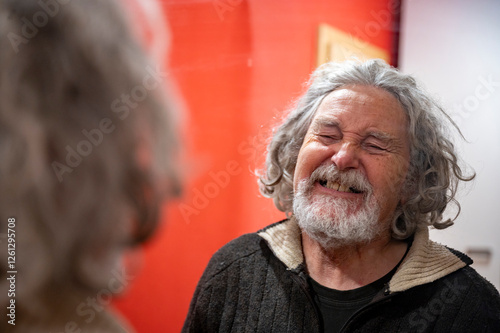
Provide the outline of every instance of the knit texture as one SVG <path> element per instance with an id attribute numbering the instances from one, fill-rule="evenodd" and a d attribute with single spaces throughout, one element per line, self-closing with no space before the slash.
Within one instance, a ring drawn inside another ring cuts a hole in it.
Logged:
<path id="1" fill-rule="evenodd" d="M 294 220 L 285 220 L 254 234 L 244 235 L 226 245 L 213 256 L 198 284 L 182 332 L 322 332 L 322 324 L 307 284 L 300 243 L 300 234 Z M 343 332 L 500 332 L 500 296 L 494 287 L 469 266 L 471 260 L 459 252 L 430 241 L 426 230 L 421 229 L 417 234 L 407 256 L 390 282 L 391 293 L 380 292 L 371 303 L 352 316 L 343 328 Z"/>
<path id="2" fill-rule="evenodd" d="M 468 265 L 472 264 L 472 260 L 464 255 L 460 258 L 444 246 L 430 240 L 429 235 L 428 228 L 424 227 L 417 230 L 414 238 L 413 245 L 410 249 L 406 258 L 392 279 L 389 284 L 391 292 L 403 291 L 416 286 L 432 282 L 439 279 Z"/>
<path id="3" fill-rule="evenodd" d="M 200 281 L 192 302 L 190 311 L 182 332 L 318 332 L 319 325 L 317 315 L 308 298 L 308 292 L 289 275 L 293 274 L 275 257 L 266 244 L 265 240 L 256 234 L 249 234 L 232 241 L 214 255 Z"/>
<path id="4" fill-rule="evenodd" d="M 299 265 L 303 263 L 304 259 L 302 251 L 301 238 L 301 233 L 300 229 L 296 223 L 289 222 L 283 223 L 274 224 L 257 233 L 258 235 L 265 239 L 278 259 L 282 261 L 289 269 L 296 269 Z"/>

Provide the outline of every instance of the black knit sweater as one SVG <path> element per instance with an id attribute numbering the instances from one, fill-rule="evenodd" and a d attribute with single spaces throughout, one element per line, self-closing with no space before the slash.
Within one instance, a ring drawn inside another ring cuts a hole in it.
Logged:
<path id="1" fill-rule="evenodd" d="M 213 256 L 198 284 L 182 332 L 321 332 L 322 328 L 317 309 L 312 300 L 301 255 L 298 251 L 297 228 L 292 221 L 286 220 L 271 226 L 258 233 L 244 235 L 226 245 Z M 428 234 L 422 231 L 416 237 L 408 255 L 387 287 L 378 294 L 371 303 L 352 316 L 341 332 L 500 332 L 500 296 L 494 287 L 469 266 L 472 260 L 457 251 L 450 250 L 428 240 Z"/>

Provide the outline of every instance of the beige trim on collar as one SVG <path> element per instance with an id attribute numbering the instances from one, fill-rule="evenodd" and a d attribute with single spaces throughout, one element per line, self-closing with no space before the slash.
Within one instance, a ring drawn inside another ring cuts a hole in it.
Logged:
<path id="1" fill-rule="evenodd" d="M 429 239 L 428 227 L 423 227 L 416 231 L 413 243 L 406 257 L 389 283 L 389 288 L 391 292 L 398 292 L 406 290 L 416 286 L 432 282 L 466 266 L 463 261 L 444 246 L 434 242 Z M 285 222 L 267 228 L 257 234 L 266 240 L 274 254 L 286 265 L 288 269 L 295 269 L 304 262 L 301 239 L 301 231 L 293 217 Z"/>
<path id="2" fill-rule="evenodd" d="M 413 243 L 405 259 L 389 283 L 389 288 L 391 292 L 397 292 L 406 290 L 416 286 L 432 282 L 466 266 L 466 263 L 454 254 L 444 246 L 430 240 L 429 235 L 428 227 L 418 228 Z"/>
<path id="3" fill-rule="evenodd" d="M 288 269 L 295 269 L 304 261 L 302 249 L 301 236 L 301 231 L 294 219 L 293 218 L 266 229 L 258 233 L 258 235 L 265 239 L 268 243 L 271 249 L 278 259 L 279 259 L 286 265 Z"/>

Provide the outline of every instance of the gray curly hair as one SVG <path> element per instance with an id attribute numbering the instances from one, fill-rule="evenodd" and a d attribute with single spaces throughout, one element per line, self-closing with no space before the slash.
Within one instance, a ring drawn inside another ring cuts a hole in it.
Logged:
<path id="1" fill-rule="evenodd" d="M 433 226 L 438 229 L 443 229 L 452 225 L 460 211 L 460 206 L 455 197 L 459 181 L 471 181 L 476 175 L 467 176 L 459 165 L 454 146 L 447 133 L 445 126 L 448 122 L 460 132 L 454 123 L 441 107 L 420 88 L 413 77 L 401 73 L 396 69 L 377 59 L 364 62 L 348 61 L 341 63 L 330 62 L 321 66 L 312 74 L 307 91 L 297 102 L 284 121 L 274 132 L 269 146 L 264 170 L 260 174 L 259 181 L 260 191 L 264 196 L 272 198 L 277 208 L 289 214 L 292 212 L 293 195 L 293 178 L 298 155 L 304 138 L 315 114 L 324 97 L 338 88 L 349 85 L 364 85 L 378 87 L 392 94 L 401 104 L 409 119 L 410 166 L 405 185 L 405 192 L 409 199 L 399 208 L 393 221 L 392 230 L 394 238 L 403 239 L 410 237 L 419 225 Z M 443 213 L 449 202 L 457 204 L 458 212 L 454 218 L 443 220 Z"/>
<path id="2" fill-rule="evenodd" d="M 17 317 L 16 328 L 23 332 L 60 331 L 69 318 L 84 325 L 89 325 L 74 310 L 82 300 L 107 288 L 122 254 L 129 248 L 144 242 L 152 236 L 157 228 L 160 209 L 164 199 L 175 194 L 179 190 L 178 168 L 176 160 L 178 142 L 175 128 L 177 107 L 171 94 L 160 84 L 156 90 L 151 89 L 135 103 L 135 109 L 122 107 L 119 114 L 112 109 L 114 100 L 143 86 L 151 63 L 133 37 L 118 1 L 92 0 L 65 2 L 1 0 L 0 6 L 0 152 L 2 159 L 0 166 L 0 232 L 6 234 L 8 217 L 17 219 L 17 268 L 21 273 L 17 282 L 21 287 L 16 291 Z M 103 127 L 103 121 L 113 125 L 113 133 L 90 139 L 95 147 L 75 165 L 61 176 L 53 166 L 56 161 L 68 164 L 69 147 L 76 147 L 87 138 L 84 131 Z M 26 37 L 31 18 L 42 17 L 49 5 L 55 13 Z M 7 272 L 7 250 L 0 253 L 0 266 Z M 6 293 L 0 294 L 0 305 L 5 306 L 10 303 Z M 7 290 L 8 280 L 0 281 L 0 290 Z M 5 319 L 0 325 L 0 331 L 9 326 Z M 101 322 L 96 319 L 91 323 L 96 326 Z M 99 331 L 112 331 L 101 327 Z"/>

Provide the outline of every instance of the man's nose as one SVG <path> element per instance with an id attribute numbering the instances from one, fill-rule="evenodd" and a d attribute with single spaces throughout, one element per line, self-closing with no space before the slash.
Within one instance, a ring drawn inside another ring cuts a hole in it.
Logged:
<path id="1" fill-rule="evenodd" d="M 333 163 L 335 164 L 340 171 L 351 169 L 356 169 L 359 167 L 359 163 L 358 150 L 355 144 L 348 142 L 344 142 L 339 144 L 339 146 L 333 154 L 331 158 Z"/>

